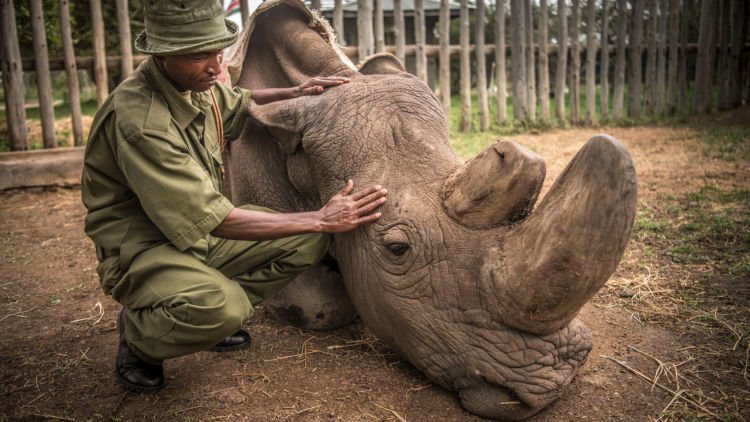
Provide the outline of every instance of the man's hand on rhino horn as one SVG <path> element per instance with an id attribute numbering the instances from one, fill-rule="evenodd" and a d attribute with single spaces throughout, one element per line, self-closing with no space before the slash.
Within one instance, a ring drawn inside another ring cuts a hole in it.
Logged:
<path id="1" fill-rule="evenodd" d="M 336 86 L 350 82 L 349 78 L 337 76 L 332 76 L 328 77 L 316 77 L 305 82 L 299 85 L 298 88 L 300 95 L 319 95 L 327 88 Z"/>
<path id="2" fill-rule="evenodd" d="M 386 201 L 387 190 L 378 185 L 370 186 L 356 193 L 350 195 L 353 189 L 353 180 L 348 180 L 347 184 L 323 206 L 320 212 L 321 231 L 328 233 L 339 233 L 351 230 L 359 226 L 376 220 L 381 216 L 380 212 L 369 214 Z"/>

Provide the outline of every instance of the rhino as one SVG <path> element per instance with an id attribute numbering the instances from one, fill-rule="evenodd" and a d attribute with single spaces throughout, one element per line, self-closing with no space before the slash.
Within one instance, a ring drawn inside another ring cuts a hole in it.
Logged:
<path id="1" fill-rule="evenodd" d="M 360 187 L 377 184 L 389 189 L 388 201 L 381 207 L 382 218 L 373 223 L 334 237 L 329 259 L 298 277 L 266 305 L 273 315 L 303 328 L 330 329 L 350 322 L 357 313 L 368 329 L 437 384 L 458 393 L 463 408 L 479 416 L 518 421 L 536 413 L 560 396 L 584 363 L 593 343 L 584 323 L 575 318 L 580 308 L 600 289 L 616 269 L 630 236 L 636 208 L 636 176 L 632 159 L 624 145 L 608 135 L 595 136 L 584 145 L 535 208 L 545 175 L 545 163 L 539 155 L 513 142 L 497 141 L 465 164 L 452 150 L 446 116 L 433 92 L 424 82 L 407 73 L 396 56 L 380 52 L 355 67 L 338 46 L 330 24 L 298 0 L 265 1 L 248 20 L 238 43 L 228 55 L 227 68 L 231 83 L 249 89 L 295 86 L 311 77 L 336 75 L 351 78 L 350 82 L 320 94 L 263 105 L 249 104 L 250 116 L 240 138 L 225 147 L 226 193 L 235 203 L 251 203 L 286 212 L 316 210 L 350 178 Z"/>

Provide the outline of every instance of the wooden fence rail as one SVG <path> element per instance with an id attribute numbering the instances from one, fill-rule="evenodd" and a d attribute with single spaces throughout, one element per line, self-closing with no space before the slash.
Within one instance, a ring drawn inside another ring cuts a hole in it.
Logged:
<path id="1" fill-rule="evenodd" d="M 643 114 L 681 111 L 708 112 L 716 108 L 732 108 L 750 100 L 750 74 L 748 67 L 747 22 L 748 8 L 744 0 L 703 0 L 698 8 L 695 0 L 622 0 L 598 3 L 593 0 L 556 1 L 556 17 L 565 14 L 572 21 L 557 19 L 557 28 L 548 28 L 548 0 L 509 0 L 495 0 L 495 39 L 485 44 L 485 0 L 475 0 L 472 10 L 467 0 L 460 0 L 460 11 L 449 10 L 453 2 L 440 0 L 439 20 L 435 23 L 440 44 L 427 44 L 425 1 L 417 0 L 411 18 L 414 44 L 406 45 L 406 19 L 402 0 L 394 0 L 391 15 L 394 45 L 386 45 L 383 0 L 357 0 L 357 44 L 342 48 L 354 62 L 375 52 L 388 51 L 407 61 L 421 80 L 434 82 L 446 113 L 451 107 L 451 60 L 458 58 L 461 110 L 459 125 L 461 131 L 472 131 L 472 90 L 476 90 L 480 119 L 477 129 L 487 131 L 491 119 L 503 125 L 509 122 L 549 122 L 553 111 L 558 123 L 595 124 L 600 120 L 625 118 L 637 118 Z M 47 57 L 41 0 L 30 0 L 35 58 L 20 59 L 13 0 L 0 0 L 0 39 L 8 134 L 11 150 L 27 149 L 23 85 L 23 71 L 36 73 L 45 148 L 54 147 L 54 116 L 49 85 L 50 71 L 65 70 L 68 77 L 68 93 L 75 145 L 83 144 L 78 69 L 90 71 L 97 86 L 97 100 L 100 105 L 108 94 L 108 72 L 125 77 L 147 57 L 133 54 L 127 0 L 116 0 L 121 56 L 106 56 L 100 0 L 88 0 L 91 14 L 93 56 L 74 56 L 67 0 L 58 0 L 64 57 Z M 341 35 L 346 29 L 342 0 L 336 0 L 332 16 L 334 26 Z M 495 83 L 496 116 L 489 118 L 488 85 Z M 448 40 L 452 21 L 458 24 L 460 45 L 451 45 Z M 511 98 L 514 114 L 512 121 L 506 115 L 507 88 L 513 91 Z M 699 22 L 699 36 L 690 36 L 689 18 Z M 693 105 L 687 104 L 689 81 L 696 87 Z M 688 56 L 695 58 L 696 76 L 688 66 Z M 241 2 L 243 21 L 248 18 L 247 2 Z M 712 93 L 716 84 L 719 94 L 715 105 Z M 583 94 L 578 95 L 582 78 L 586 84 Z M 586 23 L 586 34 L 578 34 L 582 23 Z M 606 40 L 606 54 L 602 54 L 602 40 Z M 439 70 L 428 72 L 437 62 Z M 468 26 L 473 12 L 474 27 Z M 700 13 L 698 20 L 688 13 Z M 554 88 L 549 78 L 555 74 Z M 609 102 L 613 98 L 612 118 Z M 596 94 L 601 96 L 597 109 Z M 615 33 L 609 34 L 610 23 Z"/>

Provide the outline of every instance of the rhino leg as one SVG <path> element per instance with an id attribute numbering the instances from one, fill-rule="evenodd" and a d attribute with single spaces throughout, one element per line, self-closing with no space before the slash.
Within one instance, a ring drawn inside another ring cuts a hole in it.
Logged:
<path id="1" fill-rule="evenodd" d="M 321 330 L 332 330 L 348 324 L 356 317 L 356 312 L 346 292 L 340 273 L 335 269 L 328 265 L 322 263 L 309 269 L 296 277 L 282 290 L 264 302 L 264 306 L 274 318 L 285 323 L 302 329 Z"/>

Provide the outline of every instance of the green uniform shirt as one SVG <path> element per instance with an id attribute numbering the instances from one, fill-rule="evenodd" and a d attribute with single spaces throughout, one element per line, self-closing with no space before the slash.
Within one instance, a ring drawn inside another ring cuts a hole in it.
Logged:
<path id="1" fill-rule="evenodd" d="M 190 102 L 165 78 L 152 56 L 136 70 L 133 76 L 117 87 L 98 111 L 92 124 L 85 155 L 82 179 L 82 200 L 88 211 L 85 223 L 85 233 L 95 242 L 99 262 L 109 261 L 107 265 L 100 265 L 99 272 L 106 293 L 137 254 L 156 245 L 170 242 L 182 252 L 205 240 L 210 232 L 235 208 L 221 193 L 221 154 L 210 91 L 192 93 Z M 242 129 L 246 114 L 244 105 L 249 97 L 249 91 L 216 84 L 213 89 L 223 121 L 226 139 L 236 138 Z"/>

